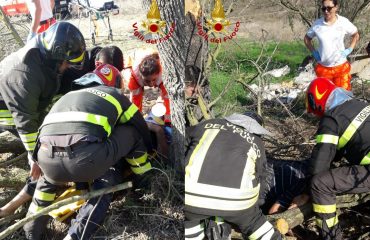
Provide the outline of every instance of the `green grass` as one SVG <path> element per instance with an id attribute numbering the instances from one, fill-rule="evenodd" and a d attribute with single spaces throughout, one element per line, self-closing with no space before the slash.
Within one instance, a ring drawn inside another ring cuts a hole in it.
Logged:
<path id="1" fill-rule="evenodd" d="M 213 62 L 210 80 L 212 96 L 213 99 L 217 97 L 225 86 L 227 82 L 230 78 L 235 77 L 235 70 L 239 69 L 240 72 L 250 76 L 258 72 L 252 64 L 246 60 L 251 59 L 255 61 L 259 56 L 261 52 L 262 47 L 261 43 L 244 41 L 239 40 L 237 43 L 229 42 L 221 45 L 221 50 L 217 58 L 216 62 Z M 261 64 L 267 62 L 268 58 L 271 58 L 269 65 L 267 67 L 267 71 L 288 65 L 291 70 L 288 75 L 278 78 L 270 78 L 269 82 L 279 82 L 292 80 L 297 73 L 297 70 L 303 59 L 310 54 L 302 42 L 280 42 L 279 44 L 275 42 L 267 42 L 263 48 L 263 52 L 260 63 L 262 68 L 266 68 L 266 64 Z M 233 105 L 237 108 L 244 106 L 251 102 L 248 97 L 248 92 L 245 91 L 240 84 L 235 83 L 221 100 L 215 105 L 216 114 L 224 111 L 227 105 Z M 211 51 L 213 52 L 215 45 L 211 44 Z M 274 50 L 277 45 L 275 53 Z"/>

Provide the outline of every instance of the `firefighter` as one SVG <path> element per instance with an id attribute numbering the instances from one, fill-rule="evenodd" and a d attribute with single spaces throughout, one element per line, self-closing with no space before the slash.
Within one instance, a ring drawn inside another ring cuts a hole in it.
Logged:
<path id="1" fill-rule="evenodd" d="M 92 49 L 85 52 L 85 57 L 83 61 L 81 66 L 75 65 L 71 65 L 64 73 L 62 77 L 62 83 L 60 88 L 59 93 L 63 92 L 66 93 L 70 91 L 84 88 L 99 84 L 104 84 L 100 81 L 95 76 L 95 74 L 91 74 L 81 77 L 80 75 L 83 73 L 92 72 L 89 65 L 92 63 L 93 66 L 98 65 L 109 63 L 118 68 L 123 68 L 123 55 L 121 51 L 118 47 L 113 46 L 109 46 L 102 49 L 101 47 L 96 47 Z M 31 181 L 31 179 L 28 179 L 24 188 L 10 201 L 7 204 L 0 208 L 0 218 L 5 217 L 12 214 L 22 205 L 27 202 L 31 200 L 36 186 L 36 181 Z M 104 50 L 103 53 L 99 52 L 100 50 Z"/>
<path id="2" fill-rule="evenodd" d="M 37 133 L 41 120 L 41 114 L 49 104 L 54 96 L 58 91 L 60 84 L 60 76 L 70 64 L 78 64 L 84 59 L 85 42 L 82 34 L 76 27 L 69 23 L 65 22 L 60 22 L 55 24 L 46 31 L 34 38 L 24 47 L 1 61 L 0 66 L 0 131 L 9 130 L 18 135 L 21 139 L 25 148 L 28 152 L 28 157 L 31 168 L 31 175 L 35 180 L 40 174 L 40 170 L 37 165 L 33 162 L 32 155 L 36 142 Z"/>
<path id="3" fill-rule="evenodd" d="M 73 81 L 80 78 L 86 74 L 91 72 L 95 70 L 95 68 L 103 64 L 109 64 L 114 66 L 121 72 L 123 68 L 123 61 L 124 63 L 123 55 L 122 51 L 116 46 L 108 46 L 104 48 L 97 46 L 90 49 L 86 50 L 84 60 L 80 66 L 71 65 L 64 73 L 62 77 L 61 84 L 61 88 L 58 93 L 65 94 L 73 89 Z"/>
<path id="4" fill-rule="evenodd" d="M 96 82 L 103 85 L 70 92 L 58 100 L 45 118 L 40 128 L 38 145 L 36 149 L 38 163 L 44 174 L 38 181 L 28 213 L 32 214 L 51 204 L 55 198 L 56 187 L 66 182 L 89 182 L 102 176 L 124 156 L 135 174 L 141 175 L 151 169 L 151 164 L 147 160 L 147 152 L 151 150 L 150 135 L 146 124 L 138 108 L 125 97 L 119 88 L 122 83 L 122 78 L 118 70 L 108 65 L 101 65 L 93 73 L 100 78 Z M 40 239 L 44 231 L 48 217 L 42 216 L 26 224 L 24 228 L 27 239 Z"/>
<path id="5" fill-rule="evenodd" d="M 161 92 L 161 96 L 164 102 L 166 109 L 166 113 L 164 117 L 166 123 L 168 126 L 171 122 L 170 117 L 170 106 L 168 94 L 162 80 L 162 68 L 158 52 L 148 49 L 140 49 L 135 52 L 134 56 L 130 56 L 127 61 L 126 66 L 123 72 L 123 76 L 130 92 L 130 99 L 142 112 L 142 103 L 144 91 L 144 86 L 159 88 Z"/>
<path id="6" fill-rule="evenodd" d="M 317 116 L 320 120 L 319 126 L 316 135 L 316 144 L 313 150 L 309 166 L 309 172 L 313 175 L 310 188 L 313 205 L 313 210 L 317 217 L 317 225 L 321 228 L 320 233 L 323 239 L 327 240 L 332 239 L 343 239 L 338 221 L 338 216 L 336 212 L 336 195 L 343 193 L 361 193 L 370 191 L 370 171 L 369 167 L 370 161 L 370 140 L 369 136 L 370 126 L 370 107 L 368 103 L 353 98 L 352 93 L 340 87 L 335 86 L 331 81 L 325 78 L 317 78 L 311 82 L 307 90 L 306 103 L 307 111 Z M 349 165 L 344 167 L 332 168 L 331 165 L 334 161 L 338 161 L 343 157 L 347 159 Z"/>
<path id="7" fill-rule="evenodd" d="M 188 128 L 185 164 L 185 239 L 202 239 L 206 236 L 210 239 L 228 239 L 231 230 L 222 220 L 238 225 L 245 239 L 281 239 L 280 233 L 275 231 L 271 223 L 267 221 L 258 205 L 260 186 L 260 177 L 263 165 L 266 160 L 264 146 L 260 136 L 270 133 L 262 127 L 263 121 L 261 117 L 253 112 L 248 112 L 244 114 L 234 114 L 224 119 L 215 119 L 207 120 L 195 126 Z"/>

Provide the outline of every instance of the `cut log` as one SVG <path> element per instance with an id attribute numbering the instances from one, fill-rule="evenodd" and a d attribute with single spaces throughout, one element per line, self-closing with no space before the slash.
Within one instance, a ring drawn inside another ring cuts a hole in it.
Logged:
<path id="1" fill-rule="evenodd" d="M 276 228 L 283 234 L 287 234 L 288 230 L 293 228 L 303 223 L 304 221 L 313 217 L 312 204 L 308 203 L 300 207 L 289 210 L 279 214 L 269 215 L 268 219 L 275 224 Z M 337 209 L 352 207 L 364 203 L 370 199 L 370 193 L 365 193 L 361 194 L 349 194 L 345 195 L 337 196 Z M 276 224 L 279 219 L 280 224 Z M 285 221 L 287 223 L 281 224 L 281 223 Z"/>
<path id="2" fill-rule="evenodd" d="M 6 132 L 0 133 L 0 153 L 10 152 L 19 153 L 23 152 L 24 151 L 24 147 L 20 139 L 11 133 L 7 131 Z"/>
<path id="3" fill-rule="evenodd" d="M 268 215 L 267 218 L 275 227 L 278 230 L 284 235 L 291 229 L 301 224 L 305 221 L 313 217 L 314 217 L 312 209 L 312 204 L 310 202 L 300 207 L 288 210 L 282 213 L 272 215 Z M 349 194 L 345 195 L 337 196 L 337 209 L 351 207 L 362 204 L 370 200 L 370 193 L 365 193 L 361 194 Z M 232 239 L 242 239 L 240 232 L 232 231 Z"/>

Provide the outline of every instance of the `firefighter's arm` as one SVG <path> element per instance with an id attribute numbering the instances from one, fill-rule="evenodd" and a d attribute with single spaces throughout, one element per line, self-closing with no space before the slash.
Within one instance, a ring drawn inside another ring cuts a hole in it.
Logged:
<path id="1" fill-rule="evenodd" d="M 330 169 L 331 162 L 333 161 L 337 153 L 337 147 L 339 139 L 339 133 L 338 126 L 337 122 L 333 118 L 325 116 L 321 119 L 318 130 L 316 136 L 316 144 L 312 152 L 309 167 L 309 172 L 311 176 L 315 175 L 323 171 L 326 171 Z"/>
<path id="2" fill-rule="evenodd" d="M 41 93 L 40 87 L 27 79 L 32 79 L 32 76 L 28 73 L 22 72 L 14 72 L 13 74 L 9 74 L 7 80 L 0 82 L 0 90 L 2 97 L 3 97 L 8 109 L 11 113 L 19 135 L 27 151 L 33 151 L 35 147 L 39 124 L 39 97 Z"/>

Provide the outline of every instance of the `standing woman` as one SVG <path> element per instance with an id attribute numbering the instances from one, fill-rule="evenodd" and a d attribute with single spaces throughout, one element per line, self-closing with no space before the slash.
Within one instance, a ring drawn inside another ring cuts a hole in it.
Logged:
<path id="1" fill-rule="evenodd" d="M 350 64 L 347 59 L 347 57 L 353 50 L 359 38 L 357 27 L 355 26 L 346 18 L 337 14 L 338 8 L 339 10 L 338 0 L 323 0 L 321 9 L 324 15 L 324 16 L 316 20 L 312 26 L 305 35 L 304 42 L 306 46 L 311 52 L 313 56 L 318 63 L 315 69 L 317 77 L 322 77 L 330 79 L 336 85 L 350 91 L 351 90 L 351 86 L 350 82 L 351 78 L 350 72 L 351 68 Z M 346 35 L 351 35 L 351 42 L 347 49 L 344 44 L 344 39 Z M 312 40 L 316 36 L 320 45 L 317 50 L 313 47 Z"/>

